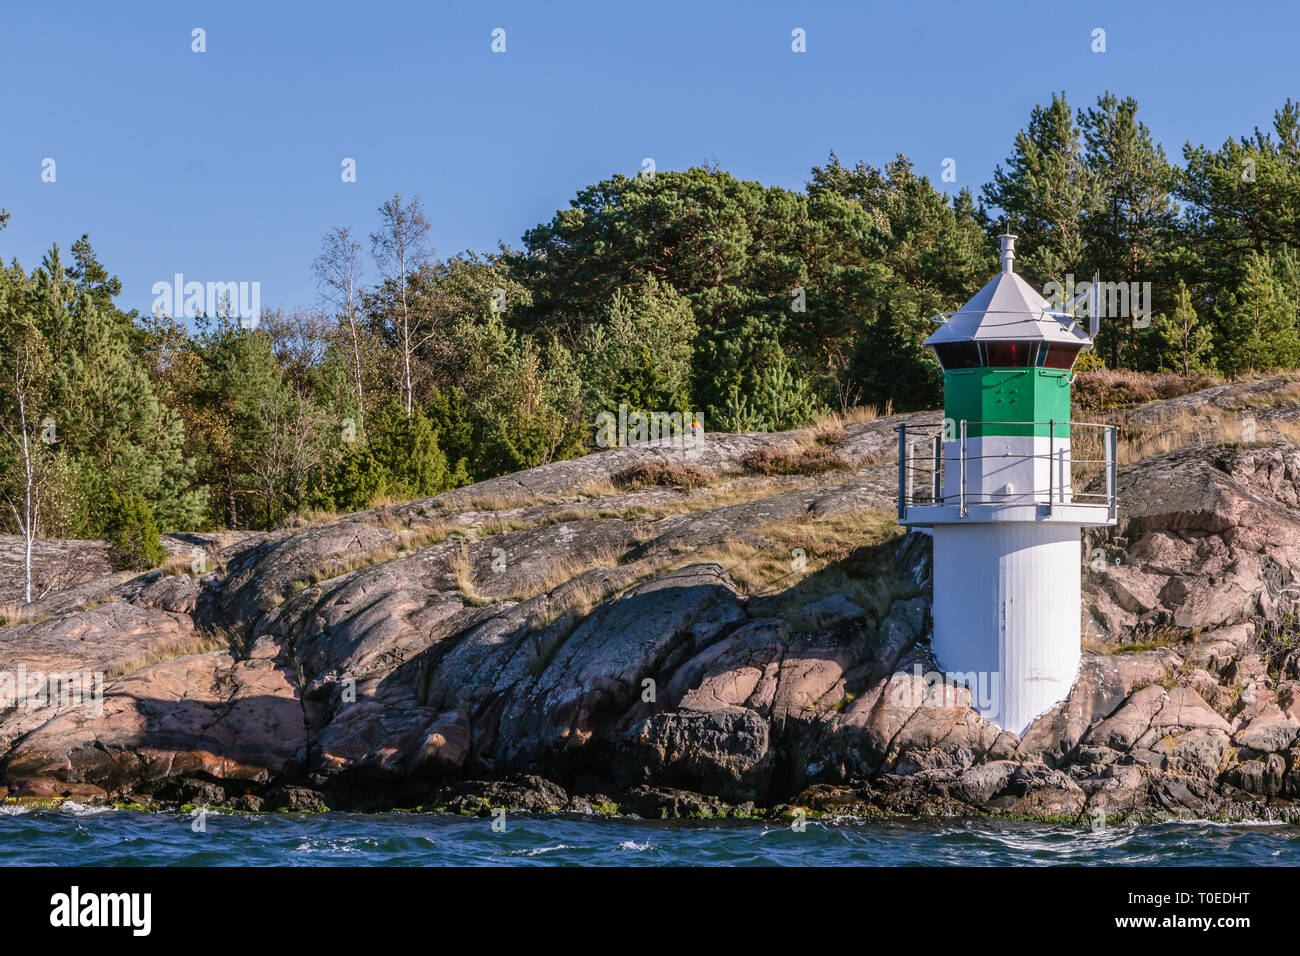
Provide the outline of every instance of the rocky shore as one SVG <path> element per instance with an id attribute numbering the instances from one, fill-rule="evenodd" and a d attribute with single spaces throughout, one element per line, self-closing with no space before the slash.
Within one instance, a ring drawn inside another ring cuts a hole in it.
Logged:
<path id="1" fill-rule="evenodd" d="M 109 572 L 84 542 L 42 552 L 70 569 L 29 612 L 0 629 L 0 675 L 99 675 L 99 700 L 5 701 L 0 713 L 0 798 L 230 807 L 243 810 L 436 808 L 473 814 L 505 809 L 651 817 L 816 814 L 989 814 L 1082 822 L 1138 815 L 1300 820 L 1300 452 L 1279 429 L 1300 416 L 1294 383 L 1280 378 L 1116 413 L 1132 435 L 1177 434 L 1199 415 L 1209 416 L 1190 440 L 1120 467 L 1120 522 L 1083 540 L 1085 662 L 1070 698 L 1017 736 L 981 720 L 964 689 L 935 685 L 929 642 L 930 539 L 893 525 L 896 424 L 937 420 L 932 412 L 777 435 L 710 435 L 700 449 L 621 448 L 318 525 L 269 533 L 169 538 L 175 558 L 166 568 L 134 576 Z M 1252 422 L 1242 441 L 1205 433 L 1233 416 Z"/>

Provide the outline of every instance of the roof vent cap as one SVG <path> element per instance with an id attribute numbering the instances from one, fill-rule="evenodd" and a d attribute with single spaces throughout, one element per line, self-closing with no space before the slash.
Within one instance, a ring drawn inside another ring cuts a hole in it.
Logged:
<path id="1" fill-rule="evenodd" d="M 1002 234 L 998 236 L 1001 244 L 1001 271 L 1005 274 L 1009 274 L 1013 272 L 1013 265 L 1015 257 L 1014 247 L 1014 243 L 1018 236 L 1011 234 Z"/>

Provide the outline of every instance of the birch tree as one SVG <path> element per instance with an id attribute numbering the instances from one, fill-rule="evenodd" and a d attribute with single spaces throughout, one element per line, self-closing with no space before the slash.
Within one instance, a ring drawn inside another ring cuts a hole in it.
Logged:
<path id="1" fill-rule="evenodd" d="M 360 282 L 362 274 L 361 245 L 351 238 L 351 226 L 335 227 L 324 238 L 322 251 L 313 263 L 313 270 L 323 297 L 349 332 L 352 348 L 353 366 L 359 418 L 364 419 L 364 400 L 359 320 Z M 364 432 L 364 421 L 358 422 Z"/>
<path id="2" fill-rule="evenodd" d="M 48 450 L 38 414 L 48 373 L 48 358 L 40 335 L 11 284 L 0 291 L 0 363 L 4 389 L 0 404 L 0 428 L 6 440 L 5 473 L 0 483 L 0 490 L 14 527 L 22 537 L 24 557 L 23 605 L 33 601 L 33 551 L 35 542 L 41 533 L 43 507 L 51 473 Z"/>
<path id="3" fill-rule="evenodd" d="M 411 277 L 428 263 L 432 253 L 426 242 L 432 225 L 426 218 L 418 195 L 404 206 L 400 194 L 396 194 L 380 207 L 381 228 L 371 234 L 372 254 L 381 275 L 390 288 L 392 295 L 392 328 L 402 361 L 402 397 L 407 417 L 411 418 L 414 401 L 414 359 L 419 350 L 433 335 L 421 310 L 415 309 L 409 287 Z"/>

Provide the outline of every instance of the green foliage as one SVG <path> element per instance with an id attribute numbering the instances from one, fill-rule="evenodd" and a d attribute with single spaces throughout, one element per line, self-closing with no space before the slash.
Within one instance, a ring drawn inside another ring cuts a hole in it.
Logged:
<path id="1" fill-rule="evenodd" d="M 351 443 L 338 461 L 318 478 L 308 500 L 313 505 L 337 511 L 353 512 L 369 508 L 379 499 L 409 500 L 428 497 L 469 482 L 462 462 L 450 469 L 446 457 L 439 446 L 438 435 L 429 417 L 417 405 L 409 418 L 404 408 L 395 398 L 389 398 L 370 415 L 366 443 Z"/>
<path id="2" fill-rule="evenodd" d="M 689 414 L 693 343 L 698 331 L 688 302 L 669 285 L 661 285 L 652 277 L 632 292 L 616 291 L 607 309 L 605 321 L 591 327 L 584 338 L 578 368 L 586 394 L 588 419 L 605 410 L 616 413 L 620 404 L 626 404 L 630 411 L 655 412 L 683 411 Z"/>
<path id="3" fill-rule="evenodd" d="M 117 288 L 116 280 L 107 280 L 84 239 L 78 245 L 77 269 L 65 271 L 56 246 L 28 282 L 28 308 L 49 352 L 48 408 L 61 449 L 76 487 L 77 504 L 72 531 L 93 536 L 102 532 L 106 518 L 103 504 L 112 495 L 141 497 L 164 527 L 193 527 L 200 521 L 206 502 L 206 489 L 194 486 L 195 463 L 184 454 L 184 424 L 160 399 L 140 357 L 132 317 L 113 309 L 110 298 Z"/>
<path id="4" fill-rule="evenodd" d="M 1193 370 L 1204 371 L 1212 369 L 1213 358 L 1210 354 L 1212 343 L 1212 331 L 1199 321 L 1185 283 L 1180 280 L 1173 315 L 1168 317 L 1164 315 L 1157 316 L 1154 325 L 1176 369 L 1186 376 Z"/>
<path id="5" fill-rule="evenodd" d="M 192 405 L 209 412 L 194 424 L 202 429 L 203 449 L 199 464 L 201 472 L 215 490 L 213 521 L 228 527 L 271 526 L 292 506 L 308 463 L 291 461 L 292 440 L 285 430 L 291 416 L 299 410 L 298 401 L 286 381 L 269 335 L 261 329 L 246 329 L 229 316 L 201 318 L 195 348 L 202 362 Z"/>
<path id="6" fill-rule="evenodd" d="M 783 350 L 778 347 L 771 362 L 764 370 L 758 381 L 757 408 L 769 430 L 783 431 L 807 425 L 825 409 L 818 401 L 807 381 L 795 373 Z"/>
<path id="7" fill-rule="evenodd" d="M 742 390 L 740 386 L 733 387 L 722 410 L 721 423 L 724 429 L 737 432 L 780 431 L 801 427 L 808 424 L 825 410 L 806 379 L 797 374 L 783 350 L 778 345 L 769 351 L 769 358 L 750 390 Z"/>
<path id="8" fill-rule="evenodd" d="M 475 406 L 480 423 L 480 440 L 476 472 L 500 474 L 526 469 L 582 453 L 583 427 L 580 416 L 581 383 L 572 354 L 553 338 L 540 345 L 532 336 L 510 332 L 503 340 L 501 359 L 492 370 L 496 388 L 482 393 Z"/>
<path id="9" fill-rule="evenodd" d="M 1099 98 L 1097 107 L 1077 114 L 1085 144 L 1084 161 L 1095 190 L 1096 203 L 1083 221 L 1084 251 L 1077 272 L 1089 277 L 1098 272 L 1103 281 L 1146 281 L 1167 289 L 1168 268 L 1177 222 L 1177 208 L 1171 195 L 1177 178 L 1161 147 L 1153 141 L 1147 127 L 1136 119 L 1137 103 L 1130 98 L 1121 100 L 1108 93 Z M 1129 316 L 1118 316 L 1102 322 L 1095 347 L 1114 366 L 1144 362 L 1149 365 L 1154 357 L 1144 346 Z"/>
<path id="10" fill-rule="evenodd" d="M 861 382 L 861 403 L 883 408 L 890 404 L 898 412 L 940 407 L 943 397 L 942 372 L 932 354 L 922 344 L 921 332 L 905 321 L 887 319 L 865 326 L 859 335 L 852 360 L 851 373 L 855 381 Z"/>
<path id="11" fill-rule="evenodd" d="M 862 403 L 904 411 L 940 405 L 941 373 L 924 341 L 934 328 L 929 317 L 958 308 L 995 274 L 997 232 L 1017 232 L 1017 272 L 1042 292 L 1048 279 L 1151 284 L 1153 322 L 1134 325 L 1129 316 L 1104 316 L 1095 348 L 1076 367 L 1120 380 L 1131 370 L 1235 375 L 1300 365 L 1300 105 L 1287 100 L 1267 131 L 1182 150 L 1183 168 L 1174 167 L 1138 117 L 1136 101 L 1109 93 L 1075 113 L 1061 93 L 1033 111 L 977 203 L 967 189 L 947 196 L 901 156 L 881 167 L 843 164 L 833 152 L 800 191 L 741 181 L 714 167 L 660 172 L 652 178 L 615 176 L 580 190 L 566 208 L 524 235 L 525 249 L 431 259 L 419 203 L 386 202 L 375 244 L 378 274 L 368 288 L 349 228 L 334 231 L 320 268 L 332 314 L 269 311 L 257 329 L 244 329 L 228 314 L 185 321 L 120 311 L 113 303 L 122 290 L 83 235 L 65 267 L 57 246 L 30 276 L 16 264 L 0 271 L 0 422 L 6 429 L 0 496 L 12 505 L 21 487 L 40 486 L 40 533 L 94 535 L 145 511 L 162 528 L 272 527 L 309 507 L 359 511 L 379 500 L 428 496 L 458 485 L 592 451 L 594 417 L 603 411 L 700 413 L 711 430 L 781 430 L 808 424 L 822 409 Z M 23 464 L 18 391 L 53 429 Z M 24 370 L 22 389 L 9 390 L 10 374 Z"/>
<path id="12" fill-rule="evenodd" d="M 1060 282 L 1082 261 L 1084 249 L 1083 224 L 1089 214 L 1101 205 L 1096 172 L 1085 161 L 1079 130 L 1063 93 L 1053 94 L 1050 106 L 1033 108 L 1028 126 L 1016 135 L 1013 151 L 1005 166 L 996 167 L 993 180 L 984 190 L 985 199 L 1007 216 L 1006 231 L 1018 232 L 1021 240 L 1017 245 L 1017 269 L 1039 284 L 1048 280 Z"/>
<path id="13" fill-rule="evenodd" d="M 454 386 L 445 391 L 433 391 L 426 402 L 424 409 L 437 436 L 439 446 L 445 455 L 454 477 L 454 487 L 469 482 L 469 466 L 475 454 L 474 422 L 468 398 L 463 389 Z"/>
<path id="14" fill-rule="evenodd" d="M 103 536 L 108 544 L 110 556 L 115 566 L 122 570 L 141 571 L 160 566 L 166 559 L 166 551 L 160 543 L 158 529 L 153 515 L 146 502 L 139 494 L 129 493 L 124 497 L 110 491 L 104 503 L 101 514 Z"/>
<path id="15" fill-rule="evenodd" d="M 1074 368 L 1074 374 L 1091 371 L 1104 370 L 1106 367 L 1104 360 L 1099 356 L 1095 350 L 1088 350 L 1081 353 L 1075 363 Z"/>
<path id="16" fill-rule="evenodd" d="M 719 424 L 721 430 L 734 433 L 747 433 L 768 431 L 769 427 L 766 419 L 747 393 L 742 391 L 740 385 L 732 385 L 726 402 L 722 409 Z"/>
<path id="17" fill-rule="evenodd" d="M 427 416 L 417 406 L 408 419 L 404 410 L 393 401 L 387 401 L 370 416 L 370 436 L 367 449 L 382 475 L 381 493 L 391 498 L 408 499 L 429 497 L 454 486 L 453 477 L 449 470 L 446 457 L 439 447 L 436 433 Z"/>
<path id="18" fill-rule="evenodd" d="M 520 258 L 520 268 L 534 289 L 534 302 L 526 317 L 527 326 L 579 341 L 621 289 L 636 288 L 651 279 L 670 286 L 686 299 L 698 328 L 693 359 L 692 397 L 715 417 L 732 384 L 759 370 L 754 346 L 777 339 L 804 356 L 822 349 L 847 349 L 852 305 L 840 299 L 839 292 L 854 286 L 852 270 L 865 268 L 858 241 L 868 224 L 862 209 L 830 191 L 816 197 L 736 179 L 721 171 L 694 168 L 681 172 L 659 172 L 654 178 L 616 176 L 581 191 L 568 208 L 524 235 L 530 255 Z M 802 310 L 796 308 L 798 290 L 803 289 Z"/>

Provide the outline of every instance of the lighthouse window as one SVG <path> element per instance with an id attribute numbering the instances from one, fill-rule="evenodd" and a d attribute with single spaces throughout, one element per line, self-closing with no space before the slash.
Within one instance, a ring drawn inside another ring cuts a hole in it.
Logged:
<path id="1" fill-rule="evenodd" d="M 975 368 L 981 365 L 980 354 L 977 344 L 973 342 L 954 342 L 934 346 L 934 350 L 940 363 L 945 370 Z"/>
<path id="2" fill-rule="evenodd" d="M 989 367 L 1028 367 L 1034 365 L 1039 351 L 1039 342 L 984 342 L 983 346 L 986 360 L 984 364 Z"/>
<path id="3" fill-rule="evenodd" d="M 1072 368 L 1080 350 L 1079 346 L 1068 344 L 1052 344 L 1047 347 L 1045 359 L 1041 362 L 1045 368 L 1068 369 Z"/>

